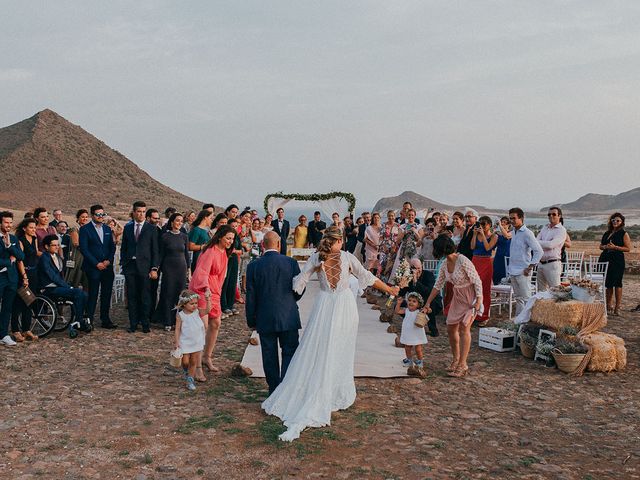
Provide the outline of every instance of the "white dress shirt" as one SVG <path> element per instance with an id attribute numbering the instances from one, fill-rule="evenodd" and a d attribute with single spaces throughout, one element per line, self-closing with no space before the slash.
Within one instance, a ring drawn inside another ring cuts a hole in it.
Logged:
<path id="1" fill-rule="evenodd" d="M 96 224 L 96 223 L 92 221 L 92 223 L 98 235 L 101 242 L 104 243 L 104 225 L 102 224 Z"/>
<path id="2" fill-rule="evenodd" d="M 559 223 L 554 226 L 550 224 L 544 226 L 536 238 L 543 250 L 543 254 L 541 260 L 542 261 L 546 262 L 550 260 L 561 260 L 561 250 L 566 238 L 566 228 L 561 224 Z"/>
<path id="3" fill-rule="evenodd" d="M 509 264 L 508 271 L 509 275 L 515 276 L 522 275 L 524 270 L 530 265 L 538 264 L 543 254 L 542 248 L 535 237 L 532 231 L 528 229 L 524 224 L 518 229 L 513 229 L 512 237 L 510 245 Z"/>

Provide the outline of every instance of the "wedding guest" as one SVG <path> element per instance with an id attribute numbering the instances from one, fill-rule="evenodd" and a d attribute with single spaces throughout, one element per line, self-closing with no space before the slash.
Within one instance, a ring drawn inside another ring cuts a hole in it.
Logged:
<path id="1" fill-rule="evenodd" d="M 121 237 L 123 233 L 123 228 L 115 219 L 111 217 L 107 217 L 105 221 L 106 225 L 110 228 L 113 234 L 114 241 L 117 246 L 120 242 Z"/>
<path id="2" fill-rule="evenodd" d="M 194 380 L 207 381 L 202 373 L 198 374 L 202 369 L 202 350 L 205 344 L 205 326 L 207 322 L 207 316 L 211 309 L 211 292 L 205 292 L 205 308 L 198 309 L 199 295 L 191 290 L 184 290 L 178 295 L 177 312 L 175 319 L 176 327 L 174 341 L 174 347 L 182 353 L 182 366 L 185 374 L 188 390 L 195 392 L 196 388 Z"/>
<path id="3" fill-rule="evenodd" d="M 440 235 L 434 241 L 434 255 L 435 259 L 446 258 L 445 262 L 440 270 L 435 284 L 426 302 L 424 309 L 427 314 L 432 312 L 431 304 L 447 281 L 453 284 L 453 296 L 446 319 L 447 329 L 453 360 L 449 368 L 449 375 L 455 377 L 464 377 L 468 371 L 467 360 L 471 343 L 471 337 L 470 330 L 476 314 L 481 311 L 483 302 L 482 283 L 471 261 L 461 254 L 457 253 L 455 245 L 451 238 L 445 235 Z"/>
<path id="4" fill-rule="evenodd" d="M 79 229 L 88 223 L 90 219 L 88 210 L 81 209 L 76 212 L 76 226 L 72 227 L 68 230 L 69 242 L 65 252 L 65 272 L 64 277 L 65 281 L 75 288 L 81 287 L 86 291 L 89 285 L 88 278 L 82 267 L 84 259 L 79 247 L 80 246 Z"/>
<path id="5" fill-rule="evenodd" d="M 264 223 L 263 230 L 265 234 L 269 231 L 273 231 L 272 220 L 273 222 L 273 217 L 271 214 L 267 214 L 264 219 Z"/>
<path id="6" fill-rule="evenodd" d="M 178 213 L 173 213 L 169 219 L 169 228 L 162 233 L 159 244 L 160 260 L 159 264 L 162 278 L 158 308 L 158 319 L 161 320 L 166 331 L 170 331 L 176 317 L 173 312 L 180 293 L 188 282 L 189 253 L 187 235 L 181 231 L 184 217 Z"/>
<path id="7" fill-rule="evenodd" d="M 37 247 L 37 242 L 35 234 L 36 224 L 36 220 L 32 218 L 26 218 L 20 223 L 16 229 L 16 236 L 18 240 L 18 245 L 24 254 L 24 258 L 21 262 L 17 262 L 17 266 L 20 274 L 20 280 L 19 287 L 29 287 L 33 292 L 37 292 L 39 285 L 37 277 L 38 252 Z M 15 341 L 19 342 L 36 340 L 39 338 L 31 332 L 32 311 L 17 294 L 14 301 L 11 319 L 12 333 Z"/>
<path id="8" fill-rule="evenodd" d="M 24 261 L 24 254 L 22 250 L 19 246 L 18 239 L 10 233 L 13 226 L 13 213 L 6 211 L 0 211 L 0 239 L 1 243 L 0 248 L 0 344 L 7 346 L 15 346 L 16 342 L 9 336 L 9 325 L 12 313 L 12 310 L 17 291 L 19 280 L 18 262 Z"/>
<path id="9" fill-rule="evenodd" d="M 224 213 L 229 220 L 236 218 L 240 212 L 239 208 L 236 204 L 231 204 L 226 208 Z"/>
<path id="10" fill-rule="evenodd" d="M 504 216 L 496 225 L 496 233 L 498 237 L 496 246 L 496 250 L 493 263 L 493 281 L 494 285 L 499 285 L 506 276 L 506 270 L 505 257 L 509 256 L 511 237 L 511 225 L 508 217 Z"/>
<path id="11" fill-rule="evenodd" d="M 524 212 L 519 207 L 515 207 L 509 210 L 509 218 L 510 222 L 513 227 L 512 236 L 510 244 L 508 272 L 516 303 L 516 315 L 521 312 L 531 295 L 531 274 L 533 270 L 539 262 L 543 252 L 542 248 L 535 237 L 532 231 L 528 229 L 524 223 Z"/>
<path id="12" fill-rule="evenodd" d="M 465 226 L 464 215 L 462 212 L 457 211 L 452 214 L 452 224 L 449 229 L 451 233 L 451 237 L 457 248 L 466 230 Z M 447 233 L 443 231 L 442 233 Z"/>
<path id="13" fill-rule="evenodd" d="M 159 270 L 158 275 L 155 279 L 150 279 L 150 299 L 151 311 L 149 317 L 151 323 L 155 323 L 162 322 L 162 319 L 158 319 L 156 315 L 158 302 L 158 288 L 160 283 L 161 273 Z M 160 239 L 165 230 L 162 229 L 160 225 L 160 214 L 158 210 L 153 208 L 148 208 L 145 214 L 145 222 L 154 227 L 158 238 L 158 251 L 160 247 Z"/>
<path id="14" fill-rule="evenodd" d="M 38 244 L 38 250 L 40 255 L 44 251 L 44 247 L 43 242 L 44 238 L 49 235 L 56 235 L 57 233 L 55 227 L 49 225 L 49 216 L 47 211 L 44 207 L 39 207 L 34 210 L 34 215 L 33 215 L 37 222 L 36 229 L 36 236 Z"/>
<path id="15" fill-rule="evenodd" d="M 423 269 L 423 265 L 419 258 L 414 257 L 409 261 L 411 269 L 411 277 L 400 283 L 401 288 L 399 294 L 399 303 L 403 302 L 402 298 L 412 292 L 417 292 L 424 298 L 428 297 L 435 284 L 436 278 L 433 272 Z M 431 311 L 428 315 L 429 320 L 427 326 L 429 331 L 429 335 L 435 337 L 439 336 L 439 332 L 437 328 L 436 317 L 441 313 L 443 308 L 441 295 L 439 294 L 431 301 Z"/>
<path id="16" fill-rule="evenodd" d="M 37 268 L 37 273 L 40 289 L 44 291 L 45 295 L 64 298 L 72 301 L 75 313 L 74 322 L 69 325 L 70 332 L 74 331 L 74 323 L 79 326 L 84 330 L 88 330 L 88 326 L 84 318 L 85 307 L 88 301 L 88 297 L 87 293 L 80 289 L 72 287 L 63 279 L 62 274 L 64 267 L 62 258 L 58 255 L 59 249 L 59 241 L 57 235 L 48 235 L 43 240 L 44 250 L 38 261 Z"/>
<path id="17" fill-rule="evenodd" d="M 261 227 L 262 221 L 259 217 L 255 217 L 252 222 L 252 227 L 251 231 L 252 241 L 251 257 L 254 259 L 262 255 L 263 249 L 263 242 L 265 234 Z"/>
<path id="18" fill-rule="evenodd" d="M 242 253 L 240 257 L 240 264 L 241 290 L 242 294 L 246 292 L 246 272 L 247 266 L 251 259 L 251 250 L 253 242 L 253 238 L 251 233 L 252 223 L 252 218 L 250 210 L 244 210 L 240 216 L 240 229 L 239 238 L 240 240 Z"/>
<path id="19" fill-rule="evenodd" d="M 222 288 L 221 297 L 222 319 L 226 318 L 230 316 L 239 314 L 239 310 L 235 308 L 236 296 L 236 291 L 239 268 L 239 259 L 242 252 L 242 247 L 239 236 L 237 233 L 238 225 L 238 218 L 230 218 L 228 222 L 227 226 L 232 228 L 236 234 L 232 244 L 232 255 L 228 256 L 227 271 Z"/>
<path id="20" fill-rule="evenodd" d="M 201 259 L 197 264 L 188 287 L 199 295 L 198 308 L 206 308 L 205 296 L 210 292 L 211 296 L 211 308 L 209 312 L 206 326 L 206 337 L 202 362 L 212 372 L 219 372 L 218 368 L 213 365 L 212 357 L 221 323 L 221 299 L 228 259 L 232 254 L 234 241 L 237 235 L 233 227 L 228 225 L 222 225 L 217 230 L 213 237 L 204 248 Z"/>
<path id="21" fill-rule="evenodd" d="M 420 255 L 423 260 L 433 260 L 433 241 L 439 235 L 436 233 L 437 221 L 432 217 L 425 219 L 422 240 L 422 245 L 420 251 Z"/>
<path id="22" fill-rule="evenodd" d="M 356 248 L 357 240 L 357 229 L 353 222 L 351 217 L 348 216 L 344 218 L 344 235 L 345 239 L 344 244 L 345 251 L 353 254 Z"/>
<path id="23" fill-rule="evenodd" d="M 83 257 L 82 268 L 88 279 L 88 290 L 87 313 L 93 325 L 99 293 L 100 295 L 100 311 L 101 327 L 107 329 L 114 329 L 118 327 L 111 320 L 109 315 L 115 273 L 113 265 L 116 247 L 111 230 L 102 224 L 106 215 L 102 205 L 97 204 L 90 207 L 92 221 L 80 227 L 79 232 L 79 248 Z"/>
<path id="24" fill-rule="evenodd" d="M 619 315 L 622 297 L 622 283 L 625 267 L 625 260 L 624 253 L 631 251 L 631 242 L 629 234 L 624 230 L 625 222 L 625 218 L 620 212 L 615 212 L 609 218 L 607 226 L 607 230 L 602 237 L 599 248 L 602 252 L 599 258 L 598 262 L 609 262 L 605 280 L 606 294 L 606 305 L 609 313 L 615 316 Z M 614 291 L 615 291 L 615 307 L 611 309 Z"/>
<path id="25" fill-rule="evenodd" d="M 62 219 L 62 210 L 60 209 L 54 209 L 52 213 L 54 218 L 50 223 L 49 221 L 49 226 L 53 227 L 57 227 L 58 223 L 63 220 Z"/>
<path id="26" fill-rule="evenodd" d="M 418 255 L 418 246 L 421 241 L 422 235 L 422 226 L 416 223 L 416 211 L 411 208 L 406 213 L 405 223 L 400 226 L 400 231 L 397 237 L 396 242 L 398 246 L 398 252 L 395 259 L 391 275 L 393 277 L 402 260 L 409 260 Z"/>
<path id="27" fill-rule="evenodd" d="M 436 225 L 439 225 L 439 219 L 441 215 L 441 212 L 435 211 L 434 211 L 431 216 L 434 220 Z"/>
<path id="28" fill-rule="evenodd" d="M 366 259 L 365 240 L 364 240 L 367 227 L 370 225 L 371 220 L 371 216 L 370 212 L 362 212 L 362 218 L 363 222 L 358 227 L 358 231 L 357 238 L 358 244 L 356 248 L 356 257 L 366 266 Z"/>
<path id="29" fill-rule="evenodd" d="M 211 228 L 209 230 L 209 238 L 212 238 L 215 233 L 219 227 L 223 225 L 227 225 L 228 223 L 228 219 L 224 213 L 219 213 L 214 219 L 211 224 Z"/>
<path id="30" fill-rule="evenodd" d="M 395 213 L 392 209 L 387 212 L 387 220 L 382 226 L 380 232 L 380 241 L 379 254 L 380 268 L 382 276 L 381 278 L 388 279 L 395 257 L 397 250 L 397 237 L 401 229 L 395 221 Z"/>
<path id="31" fill-rule="evenodd" d="M 543 250 L 543 254 L 538 265 L 537 272 L 537 285 L 538 291 L 545 291 L 560 284 L 562 272 L 562 267 L 561 252 L 566 240 L 567 233 L 561 221 L 562 217 L 562 210 L 558 207 L 550 207 L 547 213 L 549 223 L 542 228 L 537 236 L 537 240 Z"/>
<path id="32" fill-rule="evenodd" d="M 406 374 L 418 376 L 422 378 L 426 377 L 426 372 L 424 372 L 423 355 L 423 346 L 428 343 L 424 328 L 414 325 L 424 301 L 422 296 L 418 293 L 414 291 L 407 294 L 405 302 L 397 304 L 396 313 L 404 317 L 403 319 L 400 338 L 400 342 L 404 347 L 405 353 L 405 357 L 402 361 L 403 365 L 409 368 Z M 415 361 L 413 353 L 415 349 Z"/>
<path id="33" fill-rule="evenodd" d="M 281 207 L 276 210 L 277 219 L 273 220 L 271 224 L 275 232 L 280 236 L 281 240 L 281 254 L 286 255 L 287 253 L 287 240 L 289 236 L 290 232 L 290 225 L 288 221 L 284 218 L 285 214 L 284 209 Z"/>
<path id="34" fill-rule="evenodd" d="M 126 332 L 132 333 L 136 332 L 138 324 L 141 324 L 143 333 L 150 333 L 150 316 L 152 311 L 151 292 L 151 286 L 150 281 L 158 278 L 159 262 L 158 236 L 157 227 L 145 222 L 146 203 L 142 201 L 137 201 L 132 204 L 133 221 L 128 223 L 124 228 L 120 257 L 120 265 L 125 278 L 125 286 L 128 303 L 128 316 L 130 325 Z"/>
<path id="35" fill-rule="evenodd" d="M 169 224 L 169 220 L 172 215 L 177 212 L 177 209 L 173 207 L 167 207 L 164 212 L 164 218 L 162 221 L 161 226 L 164 230 L 168 230 L 166 228 Z"/>
<path id="36" fill-rule="evenodd" d="M 204 247 L 210 239 L 209 232 L 213 219 L 213 212 L 206 209 L 202 209 L 194 221 L 191 229 L 188 235 L 189 243 L 189 250 L 193 253 L 191 265 L 192 274 L 195 270 L 199 256 Z M 226 216 L 222 213 L 217 216 Z"/>
<path id="37" fill-rule="evenodd" d="M 197 216 L 195 212 L 192 210 L 188 210 L 184 212 L 183 217 L 185 221 L 183 226 L 186 231 L 187 235 L 188 234 L 192 227 L 192 225 Z"/>
<path id="38" fill-rule="evenodd" d="M 312 245 L 316 249 L 322 237 L 324 231 L 327 227 L 325 222 L 321 220 L 321 213 L 318 211 L 314 211 L 314 219 L 309 223 L 308 230 L 308 243 Z"/>
<path id="39" fill-rule="evenodd" d="M 445 231 L 447 229 L 449 222 L 449 217 L 447 213 L 446 212 L 442 212 L 439 217 L 437 221 L 437 223 L 439 226 L 441 231 Z"/>
<path id="40" fill-rule="evenodd" d="M 332 215 L 332 225 L 342 229 L 343 228 L 343 224 L 339 213 L 335 212 Z"/>
<path id="41" fill-rule="evenodd" d="M 403 207 L 399 217 L 396 219 L 396 223 L 403 225 L 409 221 L 409 211 L 412 210 L 416 212 L 413 208 L 412 203 L 408 201 L 403 203 Z M 415 217 L 412 223 L 420 224 L 420 221 Z M 417 212 L 416 215 L 417 217 Z"/>
<path id="42" fill-rule="evenodd" d="M 470 260 L 473 258 L 473 249 L 471 246 L 471 242 L 475 228 L 479 226 L 477 222 L 478 215 L 476 211 L 470 208 L 467 208 L 464 215 L 465 223 L 465 229 L 457 248 L 458 253 L 460 253 L 465 256 Z"/>
<path id="43" fill-rule="evenodd" d="M 211 203 L 204 203 L 201 210 L 207 210 L 211 213 L 214 213 L 215 211 L 215 206 Z"/>
<path id="44" fill-rule="evenodd" d="M 66 221 L 62 220 L 56 224 L 56 234 L 58 238 L 60 247 L 60 256 L 66 261 L 68 255 L 68 251 L 70 242 L 70 238 L 68 232 L 68 225 Z"/>
<path id="45" fill-rule="evenodd" d="M 377 212 L 373 212 L 371 219 L 371 223 L 365 230 L 364 243 L 365 241 L 365 248 L 366 268 L 373 273 L 376 274 L 380 267 L 378 259 L 378 253 L 380 241 L 381 221 L 381 215 Z"/>
<path id="46" fill-rule="evenodd" d="M 476 320 L 479 326 L 485 326 L 488 321 L 490 313 L 491 295 L 491 287 L 493 283 L 493 260 L 492 256 L 497 244 L 498 236 L 491 231 L 492 222 L 490 217 L 486 216 L 481 216 L 479 220 L 479 226 L 475 227 L 470 245 L 473 250 L 473 255 L 472 262 L 482 282 L 483 294 L 483 311 L 476 316 Z"/>
<path id="47" fill-rule="evenodd" d="M 294 232 L 294 248 L 305 248 L 308 244 L 309 231 L 307 225 L 306 226 L 307 219 L 305 215 L 301 215 L 298 220 L 299 220 L 299 224 L 295 227 Z"/>

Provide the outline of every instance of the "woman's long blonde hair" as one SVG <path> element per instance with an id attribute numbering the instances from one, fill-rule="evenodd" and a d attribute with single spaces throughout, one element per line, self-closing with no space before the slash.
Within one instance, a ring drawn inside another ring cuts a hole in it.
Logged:
<path id="1" fill-rule="evenodd" d="M 325 261 L 331 252 L 331 247 L 339 240 L 343 240 L 343 234 L 342 229 L 336 226 L 330 226 L 325 229 L 323 236 L 318 246 L 317 250 L 319 253 L 319 257 L 321 261 Z"/>

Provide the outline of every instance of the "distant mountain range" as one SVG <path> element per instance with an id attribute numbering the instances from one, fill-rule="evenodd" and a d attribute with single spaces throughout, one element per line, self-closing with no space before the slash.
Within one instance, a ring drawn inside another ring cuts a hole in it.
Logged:
<path id="1" fill-rule="evenodd" d="M 149 207 L 163 209 L 171 205 L 181 211 L 189 209 L 199 210 L 202 202 L 175 191 L 154 179 L 126 157 L 78 126 L 71 123 L 53 111 L 46 108 L 32 117 L 10 126 L 0 129 L 0 163 L 2 167 L 0 178 L 0 207 L 25 210 L 40 206 L 52 209 L 61 207 L 67 214 L 99 202 L 112 214 L 122 217 L 129 213 L 133 200 L 144 200 Z"/>
<path id="2" fill-rule="evenodd" d="M 462 210 L 467 207 L 473 208 L 479 212 L 485 213 L 489 211 L 486 207 L 470 205 L 462 206 L 454 206 L 441 203 L 412 191 L 406 191 L 397 196 L 389 197 L 385 197 L 377 201 L 373 210 L 381 213 L 384 219 L 384 213 L 389 210 L 393 210 L 397 211 L 402 209 L 403 203 L 409 201 L 417 211 L 430 209 L 431 208 L 437 211 L 445 211 L 452 212 L 456 210 Z"/>
<path id="3" fill-rule="evenodd" d="M 640 187 L 615 195 L 608 195 L 589 193 L 570 203 L 558 204 L 566 212 L 595 213 L 611 213 L 618 210 L 624 211 L 635 210 L 640 210 Z M 545 207 L 541 211 L 546 211 L 549 207 Z"/>

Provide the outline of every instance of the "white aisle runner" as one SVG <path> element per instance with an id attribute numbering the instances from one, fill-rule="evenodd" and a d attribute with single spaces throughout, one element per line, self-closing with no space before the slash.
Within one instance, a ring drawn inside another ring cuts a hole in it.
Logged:
<path id="1" fill-rule="evenodd" d="M 356 349 L 355 368 L 354 372 L 356 377 L 377 377 L 381 378 L 406 377 L 406 368 L 401 364 L 404 357 L 404 350 L 394 346 L 395 335 L 385 332 L 389 324 L 378 321 L 380 312 L 372 309 L 365 299 L 357 297 L 357 301 L 359 316 L 359 323 Z M 314 302 L 315 296 L 319 289 L 319 283 L 315 278 L 308 283 L 306 291 L 302 299 L 298 302 L 303 329 L 300 334 L 303 335 L 305 325 Z M 244 354 L 241 364 L 253 371 L 252 377 L 264 378 L 260 346 L 254 346 L 249 344 Z M 259 338 L 255 331 L 252 336 Z"/>

